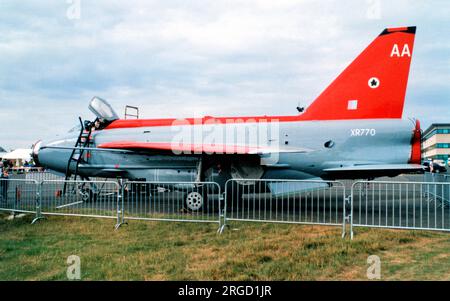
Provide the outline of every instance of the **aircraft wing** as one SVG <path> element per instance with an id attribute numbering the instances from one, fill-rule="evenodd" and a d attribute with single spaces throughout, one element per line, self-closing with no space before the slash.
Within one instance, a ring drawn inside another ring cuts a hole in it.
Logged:
<path id="1" fill-rule="evenodd" d="M 424 172 L 424 166 L 416 164 L 381 164 L 379 165 L 358 165 L 335 168 L 324 169 L 324 171 L 328 176 L 333 177 L 354 179 L 359 178 L 369 178 L 376 177 L 384 175 L 391 176 L 396 176 L 403 173 L 410 173 L 415 171 L 420 172 Z"/>
<path id="2" fill-rule="evenodd" d="M 267 147 L 234 145 L 224 144 L 189 144 L 181 143 L 183 144 L 163 142 L 143 142 L 122 141 L 118 142 L 109 142 L 98 145 L 98 148 L 103 149 L 137 150 L 170 151 L 176 154 L 204 154 L 202 153 L 211 154 L 241 154 L 255 155 L 275 153 L 303 153 L 312 152 L 313 150 L 305 148 L 291 148 L 285 147 L 281 148 L 277 147 Z"/>

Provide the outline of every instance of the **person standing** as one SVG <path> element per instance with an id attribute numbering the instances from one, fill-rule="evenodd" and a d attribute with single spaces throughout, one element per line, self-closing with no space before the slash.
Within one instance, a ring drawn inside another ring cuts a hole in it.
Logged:
<path id="1" fill-rule="evenodd" d="M 8 193 L 8 180 L 9 176 L 8 171 L 6 168 L 4 168 L 1 174 L 0 181 L 0 190 L 2 201 L 5 202 L 7 201 Z"/>

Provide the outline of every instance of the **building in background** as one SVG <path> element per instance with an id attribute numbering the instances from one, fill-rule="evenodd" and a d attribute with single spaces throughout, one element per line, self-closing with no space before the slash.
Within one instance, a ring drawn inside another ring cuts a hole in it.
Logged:
<path id="1" fill-rule="evenodd" d="M 448 164 L 450 156 L 450 123 L 446 124 L 441 123 L 437 124 L 432 124 L 429 128 L 425 130 L 423 134 L 422 149 L 422 156 L 423 160 L 432 160 L 443 163 Z"/>

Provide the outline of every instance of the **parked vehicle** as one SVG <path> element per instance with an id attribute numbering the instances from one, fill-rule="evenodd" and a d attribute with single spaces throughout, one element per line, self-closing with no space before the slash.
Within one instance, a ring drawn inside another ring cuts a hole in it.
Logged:
<path id="1" fill-rule="evenodd" d="M 443 166 L 437 163 L 433 162 L 432 164 L 433 168 L 433 172 L 436 173 L 443 173 L 447 172 L 447 169 Z M 423 166 L 425 166 L 425 170 L 426 172 L 430 172 L 430 163 L 432 162 L 425 162 L 424 161 Z"/>

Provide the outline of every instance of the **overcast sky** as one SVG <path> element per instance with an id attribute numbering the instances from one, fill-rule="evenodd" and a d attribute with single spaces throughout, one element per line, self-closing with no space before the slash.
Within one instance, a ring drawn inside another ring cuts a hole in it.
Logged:
<path id="1" fill-rule="evenodd" d="M 136 1 L 40 0 L 32 1 L 0 0 L 0 146 L 7 148 L 27 147 L 40 138 L 48 139 L 76 125 L 78 116 L 88 119 L 94 117 L 87 109 L 88 101 L 95 95 L 107 99 L 122 116 L 126 104 L 140 106 L 142 118 L 176 117 L 199 117 L 203 115 L 293 115 L 299 102 L 306 107 L 384 28 L 413 25 L 418 27 L 404 117 L 418 117 L 425 127 L 434 122 L 450 122 L 450 2 L 446 0 L 439 1 L 397 0 L 311 1 L 266 0 L 250 1 Z"/>

